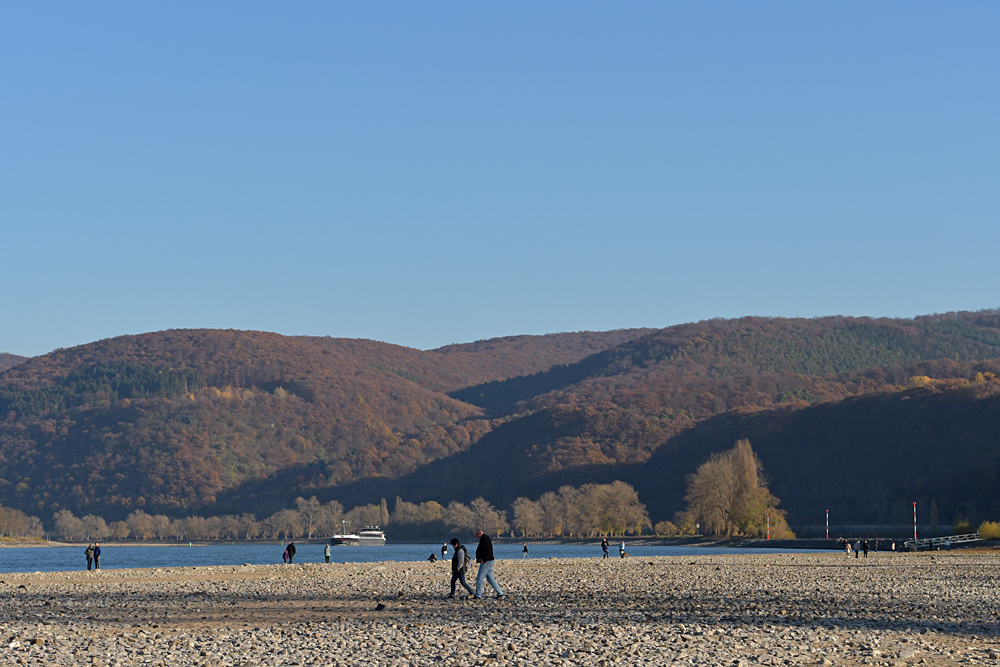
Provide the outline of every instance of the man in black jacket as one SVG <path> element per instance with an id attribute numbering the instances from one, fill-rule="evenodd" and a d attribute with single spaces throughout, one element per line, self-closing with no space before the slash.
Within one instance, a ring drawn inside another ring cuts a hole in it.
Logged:
<path id="1" fill-rule="evenodd" d="M 482 597 L 484 580 L 488 582 L 497 593 L 496 598 L 501 600 L 505 595 L 495 579 L 493 570 L 494 562 L 493 548 L 491 539 L 481 530 L 477 529 L 475 533 L 479 541 L 476 553 L 476 562 L 479 563 L 479 569 L 477 574 L 475 598 L 480 600 Z"/>
<path id="2" fill-rule="evenodd" d="M 468 584 L 465 577 L 467 568 L 465 560 L 467 556 L 467 548 L 459 542 L 458 538 L 454 538 L 450 541 L 454 550 L 451 567 L 452 572 L 451 585 L 451 593 L 446 597 L 455 598 L 456 582 L 460 582 L 470 595 L 474 595 L 474 591 Z"/>

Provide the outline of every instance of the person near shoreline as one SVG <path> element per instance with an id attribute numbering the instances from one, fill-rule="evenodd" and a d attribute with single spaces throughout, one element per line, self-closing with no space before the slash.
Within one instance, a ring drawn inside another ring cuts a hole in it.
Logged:
<path id="1" fill-rule="evenodd" d="M 496 598 L 501 600 L 505 595 L 496 580 L 494 573 L 494 557 L 492 541 L 481 529 L 476 529 L 475 534 L 479 541 L 476 553 L 476 561 L 479 565 L 474 596 L 477 599 L 482 599 L 482 595 L 484 586 L 484 581 L 489 583 L 490 585 L 497 593 Z"/>
<path id="2" fill-rule="evenodd" d="M 851 543 L 847 540 L 845 540 L 845 545 L 844 550 L 847 557 L 850 557 L 852 549 L 851 547 Z"/>
<path id="3" fill-rule="evenodd" d="M 287 565 L 289 560 L 288 555 L 288 549 L 286 548 L 283 552 L 282 558 L 283 560 L 283 564 Z"/>
<path id="4" fill-rule="evenodd" d="M 620 555 L 621 558 L 625 558 L 625 544 L 623 539 L 620 543 L 619 547 Z"/>
<path id="5" fill-rule="evenodd" d="M 855 557 L 857 560 L 860 556 L 861 546 L 860 540 L 856 540 L 854 545 L 853 548 Z"/>
<path id="6" fill-rule="evenodd" d="M 447 552 L 448 546 L 447 542 L 446 542 L 442 544 L 441 553 L 441 559 L 444 560 L 447 556 Z"/>
<path id="7" fill-rule="evenodd" d="M 330 563 L 331 555 L 331 548 L 329 544 L 326 544 L 324 551 L 325 562 L 328 564 Z"/>
<path id="8" fill-rule="evenodd" d="M 606 537 L 603 537 L 601 545 L 604 559 L 609 559 L 609 545 L 608 541 Z"/>
<path id="9" fill-rule="evenodd" d="M 296 548 L 294 542 L 290 542 L 286 549 L 288 554 L 288 563 L 291 564 L 293 563 L 293 559 L 296 553 Z"/>
<path id="10" fill-rule="evenodd" d="M 523 543 L 522 556 L 523 560 L 529 558 L 529 551 L 528 547 L 526 543 Z"/>
<path id="11" fill-rule="evenodd" d="M 864 557 L 867 558 L 870 550 L 870 546 L 868 540 L 866 539 L 863 541 L 862 548 L 864 555 Z"/>
<path id="12" fill-rule="evenodd" d="M 100 559 L 102 551 L 98 543 L 95 542 L 93 556 L 94 554 L 94 560 L 95 570 L 101 570 Z"/>
<path id="13" fill-rule="evenodd" d="M 85 550 L 85 555 L 87 563 L 87 570 L 91 572 L 93 564 L 94 545 L 90 544 Z"/>
<path id="14" fill-rule="evenodd" d="M 470 595 L 474 596 L 475 592 L 469 585 L 466 580 L 466 574 L 469 560 L 467 548 L 459 542 L 458 538 L 452 538 L 451 543 L 453 550 L 453 554 L 451 566 L 452 575 L 451 582 L 451 591 L 447 598 L 454 598 L 456 590 L 456 582 L 460 582 Z"/>

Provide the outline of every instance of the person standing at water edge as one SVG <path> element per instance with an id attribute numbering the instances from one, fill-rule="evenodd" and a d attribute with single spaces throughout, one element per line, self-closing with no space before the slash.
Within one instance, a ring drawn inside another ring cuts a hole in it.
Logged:
<path id="1" fill-rule="evenodd" d="M 501 600 L 505 595 L 495 579 L 494 570 L 494 558 L 492 540 L 480 529 L 476 529 L 475 534 L 479 541 L 476 553 L 476 562 L 480 565 L 477 573 L 476 588 L 474 596 L 477 600 L 482 598 L 483 587 L 484 581 L 488 582 L 497 593 L 496 598 Z"/>
<path id="2" fill-rule="evenodd" d="M 94 548 L 92 544 L 87 547 L 85 551 L 85 555 L 87 563 L 87 570 L 92 571 Z"/>
<path id="3" fill-rule="evenodd" d="M 526 543 L 523 543 L 522 558 L 526 560 L 529 556 L 529 550 Z"/>
<path id="4" fill-rule="evenodd" d="M 451 567 L 452 572 L 451 585 L 451 590 L 448 598 L 455 598 L 456 582 L 460 582 L 470 595 L 475 595 L 474 591 L 468 584 L 466 580 L 467 564 L 469 560 L 467 549 L 463 544 L 462 546 L 457 538 L 452 538 L 451 543 L 454 550 Z"/>
<path id="5" fill-rule="evenodd" d="M 447 543 L 443 543 L 441 550 L 441 558 L 442 560 L 446 558 L 447 554 L 448 545 Z"/>
<path id="6" fill-rule="evenodd" d="M 601 545 L 603 553 L 603 558 L 605 559 L 609 558 L 609 544 L 606 536 L 602 541 Z"/>
<path id="7" fill-rule="evenodd" d="M 620 555 L 621 558 L 625 558 L 625 544 L 623 539 L 620 543 L 619 547 Z"/>
<path id="8" fill-rule="evenodd" d="M 331 549 L 329 544 L 327 544 L 324 549 L 325 562 L 330 564 L 331 553 Z"/>
<path id="9" fill-rule="evenodd" d="M 101 549 L 98 543 L 95 543 L 93 555 L 94 555 L 95 570 L 101 570 L 100 560 L 101 554 Z"/>
<path id="10" fill-rule="evenodd" d="M 288 557 L 288 564 L 292 564 L 296 552 L 296 548 L 294 542 L 290 542 L 287 547 Z"/>

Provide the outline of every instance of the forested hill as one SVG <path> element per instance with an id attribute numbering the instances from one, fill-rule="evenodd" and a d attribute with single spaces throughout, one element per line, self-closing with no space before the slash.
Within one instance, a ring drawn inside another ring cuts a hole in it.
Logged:
<path id="1" fill-rule="evenodd" d="M 211 505 L 220 491 L 253 480 L 266 480 L 285 470 L 310 467 L 309 479 L 296 479 L 294 485 L 325 487 L 372 476 L 398 476 L 426 462 L 463 450 L 491 427 L 478 408 L 447 397 L 445 390 L 547 367 L 552 359 L 575 360 L 594 351 L 629 339 L 629 331 L 526 337 L 425 352 L 373 341 L 285 336 L 258 332 L 207 330 L 175 330 L 106 340 L 34 358 L 0 375 L 0 503 L 44 515 L 63 507 L 115 516 L 136 508 L 179 513 Z"/>
<path id="2" fill-rule="evenodd" d="M 681 446 L 719 420 L 788 413 L 801 414 L 854 397 L 889 395 L 946 381 L 956 390 L 980 377 L 989 387 L 1000 367 L 1000 317 L 995 310 L 902 320 L 855 318 L 716 320 L 661 329 L 510 337 L 423 351 L 371 341 L 212 330 L 179 330 L 110 339 L 33 358 L 0 375 L 0 502 L 45 518 L 60 508 L 117 519 L 135 509 L 174 515 L 242 511 L 268 515 L 301 495 L 363 503 L 399 493 L 409 500 L 469 500 L 480 494 L 501 505 L 522 492 L 533 496 L 556 484 L 606 480 L 620 473 L 642 484 L 645 502 L 662 512 L 672 511 L 679 491 L 647 480 L 639 473 L 654 466 L 681 480 L 702 453 L 733 446 L 727 436 Z"/>
<path id="3" fill-rule="evenodd" d="M 27 357 L 25 357 L 8 353 L 0 353 L 0 373 L 20 364 L 27 360 Z"/>

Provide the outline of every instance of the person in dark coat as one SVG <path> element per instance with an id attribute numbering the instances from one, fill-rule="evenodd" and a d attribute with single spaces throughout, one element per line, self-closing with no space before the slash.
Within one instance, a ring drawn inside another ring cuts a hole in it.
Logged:
<path id="1" fill-rule="evenodd" d="M 102 551 L 98 543 L 95 543 L 94 548 L 94 556 L 95 570 L 100 570 L 101 568 L 100 560 Z"/>
<path id="2" fill-rule="evenodd" d="M 867 558 L 870 550 L 870 546 L 868 541 L 866 538 L 863 542 L 862 547 L 865 559 L 866 558 Z"/>
<path id="3" fill-rule="evenodd" d="M 496 599 L 502 599 L 505 595 L 497 582 L 494 573 L 494 558 L 492 541 L 482 530 L 477 529 L 475 534 L 479 541 L 476 553 L 476 561 L 479 565 L 476 583 L 476 590 L 474 595 L 477 600 L 482 598 L 484 580 L 488 582 L 492 588 L 496 591 Z"/>
<path id="4" fill-rule="evenodd" d="M 296 552 L 296 548 L 294 542 L 290 542 L 286 549 L 288 554 L 288 564 L 292 564 Z"/>
<path id="5" fill-rule="evenodd" d="M 601 545 L 603 553 L 603 558 L 605 559 L 609 558 L 609 544 L 606 536 L 602 541 Z"/>
<path id="6" fill-rule="evenodd" d="M 85 551 L 85 555 L 87 563 L 87 570 L 91 572 L 93 564 L 94 549 L 94 545 L 88 545 Z"/>
<path id="7" fill-rule="evenodd" d="M 453 538 L 451 542 L 453 550 L 453 555 L 451 565 L 452 576 L 451 581 L 451 590 L 448 598 L 454 598 L 456 590 L 456 582 L 460 582 L 470 595 L 475 595 L 474 591 L 469 585 L 466 580 L 466 575 L 467 569 L 466 560 L 468 555 L 467 548 L 459 542 L 458 538 Z"/>

